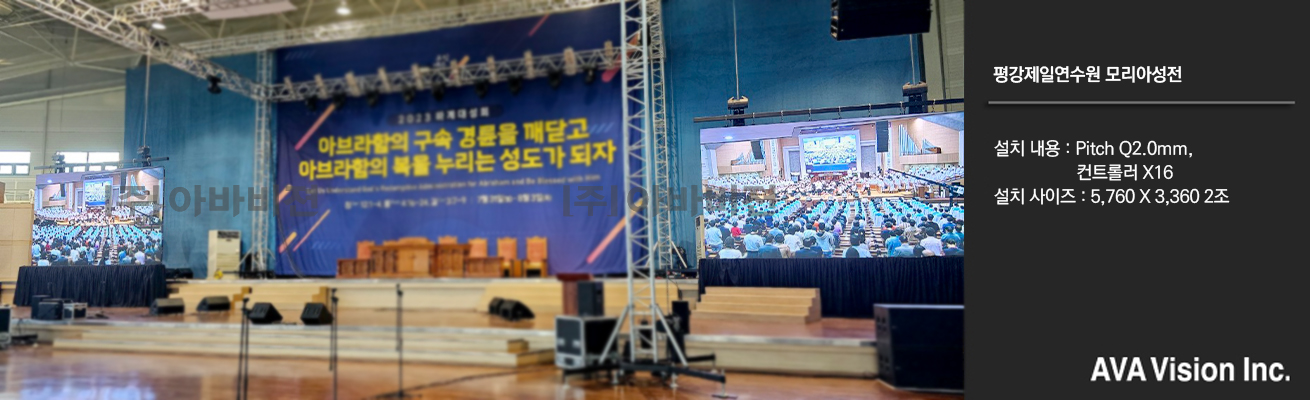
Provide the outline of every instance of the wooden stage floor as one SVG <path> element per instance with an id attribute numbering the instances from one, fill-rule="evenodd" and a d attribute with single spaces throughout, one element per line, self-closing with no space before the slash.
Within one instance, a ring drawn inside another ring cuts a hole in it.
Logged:
<path id="1" fill-rule="evenodd" d="M 170 355 L 56 350 L 46 346 L 13 348 L 0 354 L 0 398 L 49 399 L 235 399 L 236 357 Z M 678 391 L 643 382 L 625 386 L 612 386 L 608 382 L 571 379 L 567 385 L 560 383 L 558 372 L 549 366 L 513 370 L 496 368 L 415 364 L 406 366 L 404 374 L 406 390 L 422 399 L 684 399 L 708 399 L 720 389 L 716 383 L 688 378 L 680 379 Z M 739 399 L 795 399 L 799 398 L 899 400 L 906 399 L 960 399 L 964 396 L 914 393 L 894 390 L 875 380 L 863 379 L 797 377 L 743 373 L 729 374 L 727 392 Z M 250 361 L 250 399 L 331 399 L 332 374 L 323 360 L 256 359 Z M 342 399 L 373 398 L 395 392 L 397 387 L 396 364 L 342 361 L 339 366 L 339 394 Z"/>
<path id="2" fill-rule="evenodd" d="M 875 325 L 873 319 L 824 318 L 819 322 L 804 325 L 712 320 L 696 320 L 694 311 L 691 326 L 693 335 L 717 335 L 756 336 L 777 338 L 846 339 L 875 340 Z M 511 322 L 480 312 L 471 311 L 422 309 L 404 311 L 403 320 L 405 327 L 497 328 L 502 329 L 517 329 L 554 332 L 554 314 L 538 313 L 534 319 L 515 322 Z M 206 324 L 235 324 L 240 322 L 239 312 L 219 312 L 199 313 L 192 311 L 179 315 L 151 316 L 148 308 L 107 308 L 103 310 L 109 319 L 89 319 L 84 321 L 201 323 Z M 338 326 L 393 327 L 396 322 L 395 309 L 339 309 Z M 14 318 L 29 318 L 31 310 L 25 306 L 14 309 Z M 300 323 L 298 315 L 283 315 L 284 323 Z M 92 307 L 88 311 L 88 316 L 100 312 L 99 308 Z"/>

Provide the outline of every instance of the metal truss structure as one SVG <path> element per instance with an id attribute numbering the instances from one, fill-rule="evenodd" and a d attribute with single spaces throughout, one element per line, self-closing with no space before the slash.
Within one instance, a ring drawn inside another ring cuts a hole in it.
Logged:
<path id="1" fill-rule="evenodd" d="M 407 71 L 386 72 L 378 74 L 352 75 L 355 82 L 353 88 L 348 77 L 322 78 L 320 87 L 319 79 L 288 83 L 278 83 L 270 85 L 267 100 L 278 102 L 303 100 L 311 97 L 326 98 L 339 93 L 355 97 L 372 92 L 382 94 L 400 92 L 407 89 L 429 88 L 436 83 L 448 88 L 472 85 L 480 81 L 496 83 L 512 79 L 532 79 L 546 77 L 549 71 L 557 71 L 568 74 L 593 68 L 598 72 L 616 66 L 618 54 L 615 50 L 598 49 L 578 51 L 567 50 L 562 53 L 540 56 L 525 54 L 524 58 L 488 61 L 463 65 L 456 63 L 444 66 L 415 66 Z"/>
<path id="2" fill-rule="evenodd" d="M 99 9 L 82 0 L 17 0 L 44 13 L 134 51 L 144 54 L 149 53 L 152 58 L 160 60 L 199 78 L 218 77 L 222 87 L 251 98 L 259 98 L 263 96 L 264 87 L 191 51 L 169 44 L 162 39 L 153 35 L 146 29 L 135 25 L 108 12 Z"/>
<path id="3" fill-rule="evenodd" d="M 655 296 L 655 270 L 674 266 L 671 214 L 667 195 L 660 199 L 671 187 L 671 152 L 667 121 L 664 67 L 665 50 L 659 0 L 516 0 L 494 1 L 334 24 L 174 45 L 131 23 L 202 12 L 209 0 L 146 0 L 120 7 L 113 13 L 101 10 L 82 0 L 17 0 L 34 9 L 131 50 L 162 61 L 199 78 L 218 78 L 222 87 L 256 100 L 255 187 L 270 190 L 270 103 L 301 100 L 311 96 L 326 97 L 342 92 L 356 96 L 372 92 L 385 93 L 443 85 L 454 88 L 483 81 L 490 83 L 511 79 L 535 79 L 559 70 L 571 75 L 586 69 L 604 70 L 617 66 L 622 67 L 623 117 L 625 196 L 632 207 L 625 221 L 629 298 L 623 321 L 629 325 L 629 343 L 638 343 L 628 361 L 660 360 L 660 334 L 654 326 L 664 318 Z M 289 46 L 403 34 L 580 9 L 620 2 L 622 43 L 616 49 L 610 48 L 561 53 L 464 65 L 457 63 L 427 67 L 415 65 L 412 70 L 300 82 L 272 83 L 272 57 L 266 50 Z M 258 52 L 259 77 L 253 81 L 206 59 L 210 56 L 236 54 Z M 265 212 L 254 212 L 252 243 L 254 251 L 267 251 L 268 219 Z M 674 359 L 684 366 L 687 362 L 680 348 Z M 256 259 L 266 269 L 267 258 Z"/>
<path id="4" fill-rule="evenodd" d="M 144 0 L 115 6 L 113 14 L 131 23 L 158 20 L 166 18 L 172 18 L 201 13 L 207 10 L 209 6 L 209 0 Z M 263 3 L 258 0 L 254 3 Z"/>
<path id="5" fill-rule="evenodd" d="M 652 178 L 656 142 L 668 140 L 655 137 L 652 120 L 650 4 L 659 0 L 633 0 L 621 2 L 621 48 L 623 119 L 622 135 L 625 152 L 624 174 L 625 178 L 624 192 L 629 208 L 625 221 L 628 302 L 601 356 L 601 360 L 607 360 L 611 350 L 620 352 L 618 339 L 624 325 L 628 326 L 626 356 L 620 363 L 620 372 L 669 365 L 685 368 L 688 360 L 676 341 L 665 340 L 670 331 L 659 327 L 670 327 L 657 300 L 655 272 L 658 266 L 658 257 L 652 257 L 658 234 L 652 234 L 651 217 L 657 213 L 656 179 Z M 661 348 L 666 341 L 672 344 L 672 354 L 661 355 Z M 676 387 L 677 372 L 672 374 L 672 384 Z"/>
<path id="6" fill-rule="evenodd" d="M 435 30 L 487 22 L 515 19 L 551 13 L 566 12 L 616 2 L 618 0 L 498 0 L 453 7 L 447 7 L 383 17 L 346 21 L 330 24 L 185 43 L 181 45 L 192 51 L 209 57 L 247 53 L 299 45 L 389 36 Z M 182 0 L 154 0 L 169 2 Z"/>
<path id="7" fill-rule="evenodd" d="M 252 270 L 256 272 L 269 271 L 270 260 L 274 257 L 269 245 L 269 211 L 273 203 L 271 158 L 272 154 L 271 112 L 272 102 L 262 99 L 256 99 L 256 106 L 253 147 L 254 157 L 252 186 L 253 190 L 263 194 L 261 207 L 250 207 L 252 221 L 251 228 L 250 251 Z M 263 51 L 256 54 L 258 84 L 267 86 L 271 84 L 275 72 L 274 57 L 271 51 Z M 255 201 L 252 195 L 251 202 Z"/>
<path id="8" fill-rule="evenodd" d="M 680 265 L 674 254 L 675 245 L 672 224 L 672 210 L 675 186 L 671 179 L 672 153 L 667 119 L 664 69 L 665 51 L 663 32 L 661 0 L 646 0 L 648 4 L 649 60 L 650 72 L 650 118 L 653 137 L 654 155 L 652 159 L 656 205 L 654 218 L 655 224 L 655 244 L 654 249 L 657 268 L 666 269 L 685 266 Z M 684 199 L 699 197 L 680 192 L 685 188 L 677 188 L 679 197 Z M 689 207 L 686 203 L 680 207 Z"/>

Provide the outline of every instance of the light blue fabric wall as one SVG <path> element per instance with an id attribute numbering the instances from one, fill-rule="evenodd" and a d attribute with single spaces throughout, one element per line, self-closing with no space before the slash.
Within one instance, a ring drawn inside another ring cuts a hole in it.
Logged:
<path id="1" fill-rule="evenodd" d="M 150 73 L 149 120 L 144 144 L 151 146 L 154 157 L 170 157 L 172 160 L 156 163 L 165 167 L 164 194 L 167 200 L 181 206 L 186 198 L 179 193 L 175 199 L 171 195 L 177 187 L 192 192 L 189 208 L 177 212 L 170 205 L 165 211 L 163 232 L 167 250 L 164 262 L 169 268 L 191 268 L 199 278 L 207 273 L 208 231 L 213 229 L 238 230 L 242 233 L 242 252 L 249 250 L 251 220 L 246 201 L 240 203 L 240 214 L 234 217 L 232 211 L 210 211 L 209 189 L 227 187 L 230 194 L 234 185 L 239 186 L 244 199 L 252 179 L 254 118 L 255 103 L 242 95 L 226 91 L 215 96 L 206 90 L 208 83 L 167 65 L 154 65 Z M 126 78 L 126 126 L 124 142 L 124 159 L 132 158 L 141 144 L 146 68 L 139 67 L 128 72 Z M 256 76 L 254 55 L 225 57 L 216 61 L 246 77 Z M 207 201 L 198 208 L 194 191 L 198 184 Z"/>
<path id="2" fill-rule="evenodd" d="M 736 0 L 741 93 L 750 98 L 749 112 L 770 111 L 902 101 L 901 86 L 913 80 L 912 70 L 921 66 L 917 37 L 912 47 L 909 35 L 838 42 L 829 35 L 830 0 Z M 673 180 L 685 187 L 700 184 L 699 128 L 726 126 L 722 123 L 692 124 L 693 117 L 727 114 L 726 101 L 735 94 L 733 59 L 732 0 L 671 0 L 664 2 L 669 114 L 674 150 Z M 676 241 L 693 255 L 695 247 L 694 216 L 699 214 L 699 209 L 674 213 Z M 781 122 L 777 118 L 753 123 Z M 874 115 L 897 112 L 891 109 Z"/>

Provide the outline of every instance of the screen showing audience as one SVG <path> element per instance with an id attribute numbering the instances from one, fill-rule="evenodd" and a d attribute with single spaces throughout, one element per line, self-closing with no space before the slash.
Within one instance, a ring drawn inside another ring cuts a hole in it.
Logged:
<path id="1" fill-rule="evenodd" d="M 696 240 L 702 258 L 871 258 L 963 256 L 965 250 L 964 203 L 964 112 L 941 112 L 920 114 L 818 121 L 766 123 L 701 129 L 702 205 Z"/>
<path id="2" fill-rule="evenodd" d="M 37 180 L 31 249 L 32 265 L 51 266 L 151 265 L 160 263 L 163 258 L 162 245 L 163 208 L 162 197 L 157 195 L 163 190 L 164 168 L 139 168 L 110 171 L 59 173 L 40 175 Z"/>

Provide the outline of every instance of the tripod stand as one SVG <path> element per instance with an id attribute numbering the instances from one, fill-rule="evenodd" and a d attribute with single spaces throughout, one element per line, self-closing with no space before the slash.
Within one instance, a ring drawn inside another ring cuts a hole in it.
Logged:
<path id="1" fill-rule="evenodd" d="M 237 376 L 238 380 L 237 385 L 237 400 L 248 400 L 249 368 L 248 370 L 249 350 L 249 342 L 250 324 L 248 303 L 250 298 L 243 298 L 241 308 L 241 312 L 242 316 L 240 332 L 240 340 L 238 358 L 239 363 Z"/>

